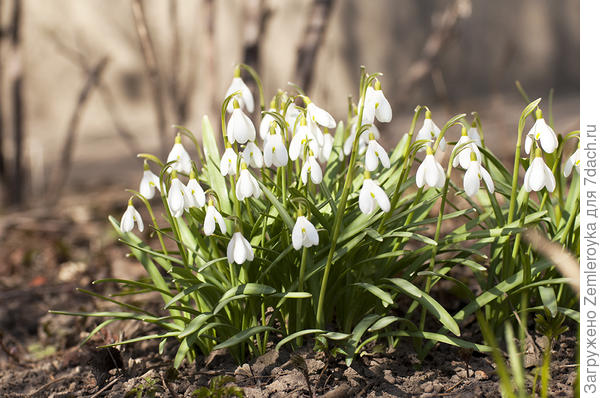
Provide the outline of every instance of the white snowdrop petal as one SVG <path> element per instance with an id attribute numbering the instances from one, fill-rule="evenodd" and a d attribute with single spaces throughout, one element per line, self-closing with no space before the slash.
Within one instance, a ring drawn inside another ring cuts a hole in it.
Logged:
<path id="1" fill-rule="evenodd" d="M 121 231 L 125 233 L 128 232 L 132 231 L 132 230 L 134 226 L 134 222 L 130 209 L 131 206 L 128 206 L 121 219 L 120 226 Z"/>
<path id="2" fill-rule="evenodd" d="M 540 191 L 544 187 L 545 183 L 545 174 L 543 160 L 537 156 L 532 162 L 530 166 L 531 171 L 529 177 L 529 185 L 533 191 Z"/>
<path id="3" fill-rule="evenodd" d="M 390 210 L 390 202 L 384 190 L 380 187 L 376 185 L 373 185 L 372 190 L 373 188 L 373 193 L 377 202 L 377 203 L 381 209 L 385 212 L 389 212 Z"/>
<path id="4" fill-rule="evenodd" d="M 300 223 L 300 222 L 299 218 L 296 222 L 292 231 L 292 243 L 295 250 L 300 250 L 302 247 L 302 227 Z"/>
<path id="5" fill-rule="evenodd" d="M 392 110 L 391 106 L 389 102 L 385 97 L 382 90 L 375 90 L 377 94 L 377 101 L 375 109 L 375 115 L 380 122 L 385 123 L 390 122 L 392 118 Z"/>
<path id="6" fill-rule="evenodd" d="M 485 170 L 481 165 L 480 168 L 480 172 L 481 176 L 485 183 L 489 192 L 494 194 L 495 187 L 491 176 L 487 170 Z"/>
<path id="7" fill-rule="evenodd" d="M 420 188 L 424 186 L 425 182 L 425 170 L 426 166 L 424 161 L 419 166 L 416 173 L 416 184 L 418 188 Z"/>
<path id="8" fill-rule="evenodd" d="M 227 255 L 228 263 L 233 264 L 235 260 L 234 257 L 234 248 L 235 242 L 233 238 L 232 238 L 228 244 L 227 249 Z"/>
<path id="9" fill-rule="evenodd" d="M 546 187 L 549 192 L 553 192 L 555 188 L 556 184 L 554 176 L 550 168 L 544 164 L 545 184 Z"/>
<path id="10" fill-rule="evenodd" d="M 377 167 L 378 163 L 378 159 L 376 154 L 375 153 L 375 148 L 369 143 L 366 153 L 365 158 L 365 168 L 369 171 L 374 171 Z"/>
<path id="11" fill-rule="evenodd" d="M 215 217 L 212 212 L 210 208 L 214 209 L 212 206 L 208 206 L 206 212 L 203 228 L 205 235 L 209 236 L 213 234 L 215 230 Z"/>
<path id="12" fill-rule="evenodd" d="M 370 214 L 374 209 L 374 199 L 371 195 L 371 192 L 368 186 L 367 180 L 363 181 L 363 186 L 359 194 L 359 207 L 363 214 Z"/>
<path id="13" fill-rule="evenodd" d="M 137 224 L 138 230 L 142 233 L 144 229 L 144 225 L 140 214 L 133 206 L 131 207 L 133 215 L 133 219 Z"/>
<path id="14" fill-rule="evenodd" d="M 480 184 L 478 173 L 479 169 L 477 162 L 472 162 L 476 164 L 470 166 L 466 171 L 463 178 L 463 185 L 465 192 L 468 196 L 473 196 L 479 190 Z"/>

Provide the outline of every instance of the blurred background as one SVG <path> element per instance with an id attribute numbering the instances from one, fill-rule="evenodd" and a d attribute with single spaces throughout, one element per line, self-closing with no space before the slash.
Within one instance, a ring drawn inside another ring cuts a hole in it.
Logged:
<path id="1" fill-rule="evenodd" d="M 220 125 L 216 117 L 236 63 L 243 62 L 256 68 L 263 80 L 267 101 L 280 88 L 293 91 L 288 81 L 302 86 L 317 104 L 329 110 L 338 121 L 346 116 L 348 94 L 356 97 L 360 65 L 383 73 L 382 85 L 394 111 L 393 123 L 382 127 L 383 141 L 391 146 L 406 131 L 415 105 L 429 105 L 439 126 L 455 113 L 479 111 L 489 144 L 497 154 L 514 147 L 516 124 L 524 103 L 514 86 L 518 79 L 532 98 L 543 97 L 542 108 L 547 114 L 549 89 L 554 88 L 554 118 L 558 133 L 578 128 L 579 62 L 579 2 L 574 0 L 515 0 L 495 1 L 465 0 L 137 0 L 108 1 L 102 0 L 0 0 L 0 171 L 3 214 L 16 208 L 54 205 L 72 194 L 118 192 L 114 200 L 127 201 L 126 187 L 136 188 L 143 166 L 136 152 L 165 153 L 172 144 L 173 124 L 183 125 L 199 134 L 201 116 L 208 113 L 214 126 Z"/>

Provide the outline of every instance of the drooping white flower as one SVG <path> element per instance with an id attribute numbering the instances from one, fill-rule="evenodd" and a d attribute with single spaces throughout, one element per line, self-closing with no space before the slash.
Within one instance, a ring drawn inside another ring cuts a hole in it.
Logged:
<path id="1" fill-rule="evenodd" d="M 308 147 L 313 153 L 318 154 L 319 152 L 319 146 L 316 139 L 312 134 L 304 119 L 302 120 L 296 130 L 296 132 L 292 139 L 290 143 L 289 152 L 290 159 L 294 161 L 299 157 L 304 155 L 304 151 L 306 144 Z"/>
<path id="2" fill-rule="evenodd" d="M 446 179 L 444 170 L 437 160 L 435 158 L 431 149 L 431 147 L 427 146 L 427 155 L 417 170 L 416 177 L 416 185 L 420 188 L 426 184 L 431 187 L 442 188 L 444 185 Z"/>
<path id="3" fill-rule="evenodd" d="M 380 161 L 384 168 L 390 168 L 390 160 L 388 155 L 384 148 L 374 139 L 374 135 L 372 133 L 368 144 L 365 159 L 365 168 L 369 171 L 374 171 L 377 167 Z"/>
<path id="4" fill-rule="evenodd" d="M 563 176 L 568 177 L 571 173 L 574 165 L 578 173 L 580 173 L 580 159 L 579 146 L 576 151 L 569 157 L 565 164 L 565 167 L 563 172 Z"/>
<path id="5" fill-rule="evenodd" d="M 434 123 L 432 119 L 431 113 L 428 109 L 426 112 L 424 123 L 421 129 L 417 132 L 416 140 L 428 140 L 432 145 L 440 134 L 440 130 L 438 126 Z M 445 152 L 447 145 L 444 137 L 442 137 L 439 144 L 439 149 Z M 419 150 L 422 151 L 423 147 Z"/>
<path id="6" fill-rule="evenodd" d="M 471 157 L 470 163 L 465 172 L 463 180 L 463 184 L 465 192 L 468 196 L 472 196 L 477 193 L 480 187 L 480 179 L 483 179 L 490 193 L 494 193 L 494 184 L 492 179 L 489 173 L 484 169 L 479 160 L 478 161 L 473 153 Z"/>
<path id="7" fill-rule="evenodd" d="M 172 168 L 178 172 L 184 174 L 189 175 L 192 169 L 192 165 L 190 156 L 183 146 L 181 142 L 181 138 L 180 134 L 177 134 L 174 144 L 167 158 L 167 163 L 174 161 L 176 161 L 172 164 Z M 166 171 L 170 173 L 172 169 L 170 167 Z"/>
<path id="8" fill-rule="evenodd" d="M 206 206 L 206 211 L 203 228 L 205 235 L 209 236 L 213 234 L 218 223 L 222 234 L 226 234 L 227 231 L 225 222 L 222 216 L 213 205 L 212 200 L 210 200 L 207 207 Z"/>
<path id="9" fill-rule="evenodd" d="M 237 164 L 237 160 L 238 156 L 230 145 L 226 144 L 226 148 L 220 162 L 220 171 L 223 176 L 230 175 L 235 175 L 237 171 L 236 172 Z"/>
<path id="10" fill-rule="evenodd" d="M 190 207 L 195 207 L 200 208 L 204 206 L 206 202 L 206 197 L 205 193 L 203 189 L 196 178 L 195 173 L 191 173 L 187 186 L 186 186 L 190 201 L 187 205 Z"/>
<path id="11" fill-rule="evenodd" d="M 527 192 L 534 191 L 539 191 L 545 187 L 550 192 L 554 191 L 556 184 L 554 176 L 551 170 L 545 163 L 542 157 L 541 151 L 538 147 L 536 150 L 536 155 L 525 174 L 524 181 L 524 187 Z"/>
<path id="12" fill-rule="evenodd" d="M 371 133 L 377 141 L 380 137 L 380 133 L 378 129 L 375 125 L 371 124 L 367 130 L 360 134 L 359 140 L 358 153 L 363 154 L 367 147 L 369 140 Z M 347 156 L 351 153 L 354 140 L 356 136 L 356 122 L 356 118 L 350 128 L 350 135 L 344 143 L 343 150 L 345 155 Z"/>
<path id="13" fill-rule="evenodd" d="M 377 81 L 374 87 L 368 86 L 365 95 L 365 105 L 363 111 L 363 123 L 373 123 L 375 118 L 382 123 L 390 122 L 392 118 L 392 110 L 389 102 L 384 95 L 379 82 Z"/>
<path id="14" fill-rule="evenodd" d="M 536 121 L 528 133 L 525 142 L 525 150 L 528 155 L 531 150 L 533 139 L 540 142 L 539 143 L 542 149 L 547 153 L 551 153 L 555 151 L 558 146 L 558 139 L 553 129 L 547 125 L 542 115 L 541 110 L 537 109 L 536 112 Z"/>
<path id="15" fill-rule="evenodd" d="M 176 218 L 181 217 L 185 209 L 191 207 L 192 200 L 190 196 L 187 188 L 177 177 L 173 177 L 171 181 L 171 185 L 168 192 L 167 199 L 168 206 L 172 216 Z"/>
<path id="16" fill-rule="evenodd" d="M 283 138 L 281 134 L 276 133 L 274 134 L 269 134 L 266 138 L 264 144 L 264 162 L 266 167 L 271 167 L 271 165 L 275 165 L 277 167 L 282 167 L 287 165 L 288 159 L 288 154 Z"/>
<path id="17" fill-rule="evenodd" d="M 267 113 L 262 119 L 259 128 L 259 134 L 261 139 L 265 140 L 269 134 L 272 124 L 278 133 L 282 133 L 280 125 L 276 123 L 274 117 Z M 273 107 L 269 109 L 269 112 L 276 112 L 276 109 Z"/>
<path id="18" fill-rule="evenodd" d="M 236 196 L 239 201 L 242 201 L 247 198 L 252 197 L 258 198 L 262 192 L 255 177 L 251 174 L 247 168 L 246 164 L 243 161 L 241 168 L 240 175 L 236 184 Z"/>
<path id="19" fill-rule="evenodd" d="M 244 144 L 248 141 L 254 141 L 256 138 L 256 130 L 249 117 L 243 113 L 236 101 L 234 101 L 234 108 L 226 128 L 228 141 L 232 144 L 236 142 Z"/>
<path id="20" fill-rule="evenodd" d="M 314 184 L 320 184 L 322 180 L 323 176 L 322 171 L 314 155 L 311 153 L 306 160 L 305 160 L 301 170 L 301 179 L 304 185 L 306 185 L 308 180 L 308 173 L 311 179 Z"/>
<path id="21" fill-rule="evenodd" d="M 295 250 L 299 250 L 303 247 L 309 248 L 307 247 L 315 246 L 319 244 L 319 236 L 317 231 L 314 225 L 304 216 L 298 216 L 298 217 L 292 231 L 292 243 Z"/>
<path id="22" fill-rule="evenodd" d="M 238 90 L 240 93 L 232 98 L 232 100 L 228 103 L 227 110 L 230 114 L 233 110 L 233 101 L 234 99 L 238 101 L 241 107 L 245 108 L 249 113 L 253 112 L 254 108 L 254 102 L 252 94 L 250 90 L 240 77 L 240 72 L 238 67 L 234 73 L 234 77 L 232 82 L 227 90 L 225 97 L 226 98 Z"/>
<path id="23" fill-rule="evenodd" d="M 262 153 L 259 147 L 253 142 L 249 141 L 246 146 L 243 152 L 242 151 L 242 156 L 245 162 L 250 166 L 256 168 L 261 168 L 263 165 L 263 158 Z"/>
<path id="24" fill-rule="evenodd" d="M 307 119 L 321 126 L 332 129 L 336 127 L 335 119 L 325 110 L 317 106 L 312 102 L 309 99 L 306 108 Z M 305 96 L 305 101 L 307 100 Z"/>
<path id="25" fill-rule="evenodd" d="M 319 156 L 319 160 L 324 163 L 328 162 L 329 159 L 333 148 L 334 137 L 331 134 L 327 133 L 323 135 L 323 144 L 320 151 Z"/>
<path id="26" fill-rule="evenodd" d="M 228 262 L 231 264 L 235 262 L 239 265 L 243 264 L 246 261 L 251 261 L 254 259 L 254 255 L 253 250 L 250 244 L 243 236 L 241 232 L 235 232 L 232 237 L 228 245 L 227 250 L 227 254 Z"/>
<path id="27" fill-rule="evenodd" d="M 160 193 L 161 187 L 160 178 L 151 171 L 147 163 L 145 161 L 143 176 L 140 182 L 139 193 L 145 198 L 149 200 L 153 198 L 157 189 Z"/>
<path id="28" fill-rule="evenodd" d="M 128 204 L 127 208 L 123 215 L 121 219 L 120 226 L 120 230 L 124 233 L 132 231 L 136 224 L 140 232 L 143 232 L 144 228 L 141 216 L 137 210 L 133 207 L 131 199 Z"/>
<path id="29" fill-rule="evenodd" d="M 467 169 L 470 165 L 471 159 L 471 153 L 474 153 L 478 161 L 481 161 L 481 155 L 479 150 L 476 145 L 468 134 L 467 130 L 463 127 L 461 136 L 456 144 L 453 149 L 453 153 L 457 151 L 459 152 L 454 154 L 453 163 L 453 167 L 457 167 L 459 164 L 463 169 Z"/>
<path id="30" fill-rule="evenodd" d="M 473 122 L 473 123 L 467 132 L 468 137 L 472 140 L 473 140 L 475 144 L 479 147 L 482 147 L 481 137 L 477 128 L 476 122 Z"/>
<path id="31" fill-rule="evenodd" d="M 289 132 L 292 133 L 296 124 L 296 122 L 297 118 L 301 115 L 301 111 L 300 110 L 296 105 L 292 104 L 290 104 L 287 108 L 284 118 L 289 127 Z"/>
<path id="32" fill-rule="evenodd" d="M 384 190 L 379 186 L 377 181 L 370 178 L 367 171 L 367 175 L 364 180 L 359 196 L 359 207 L 363 214 L 371 214 L 376 209 L 377 205 L 385 212 L 390 212 L 390 202 Z"/>

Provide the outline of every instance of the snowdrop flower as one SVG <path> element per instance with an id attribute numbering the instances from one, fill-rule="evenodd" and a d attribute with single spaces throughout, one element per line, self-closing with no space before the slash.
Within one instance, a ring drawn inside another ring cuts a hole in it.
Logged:
<path id="1" fill-rule="evenodd" d="M 381 89 L 381 85 L 379 81 L 377 81 L 374 88 L 370 86 L 367 89 L 365 95 L 365 105 L 363 109 L 363 122 L 368 123 L 373 123 L 375 118 L 382 123 L 390 122 L 392 118 L 392 110 L 388 100 L 385 97 Z"/>
<path id="2" fill-rule="evenodd" d="M 284 117 L 289 127 L 289 131 L 292 132 L 296 123 L 297 118 L 301 115 L 301 112 L 296 105 L 292 104 L 290 104 L 287 109 Z"/>
<path id="3" fill-rule="evenodd" d="M 371 214 L 376 209 L 377 205 L 385 212 L 390 212 L 390 201 L 383 189 L 378 184 L 378 182 L 371 179 L 369 172 L 366 172 L 362 187 L 359 196 L 359 207 L 363 214 Z"/>
<path id="4" fill-rule="evenodd" d="M 189 175 L 192 169 L 192 165 L 190 156 L 187 152 L 183 146 L 181 142 L 181 137 L 178 133 L 175 138 L 175 142 L 167 158 L 167 163 L 175 161 L 172 165 L 172 167 L 167 168 L 167 172 L 171 172 L 172 168 L 178 172 L 184 174 Z"/>
<path id="5" fill-rule="evenodd" d="M 528 133 L 525 142 L 525 151 L 528 155 L 530 153 L 533 139 L 539 142 L 542 149 L 547 153 L 551 153 L 555 151 L 558 146 L 558 141 L 555 133 L 551 127 L 547 125 L 543 117 L 539 107 L 536 111 L 536 121 Z"/>
<path id="6" fill-rule="evenodd" d="M 474 153 L 476 157 L 477 161 L 481 161 L 481 157 L 480 152 L 475 144 L 472 139 L 468 135 L 468 133 L 465 127 L 463 127 L 460 138 L 454 147 L 453 152 L 459 151 L 454 155 L 453 162 L 453 167 L 457 167 L 459 164 L 463 169 L 467 169 L 470 165 L 471 159 L 471 154 Z"/>
<path id="7" fill-rule="evenodd" d="M 319 153 L 319 160 L 324 163 L 328 162 L 330 156 L 333 148 L 334 137 L 330 134 L 327 131 L 323 136 L 323 144 Z"/>
<path id="8" fill-rule="evenodd" d="M 213 205 L 213 201 L 209 199 L 208 206 L 206 207 L 206 211 L 203 228 L 205 235 L 209 236 L 213 234 L 215 230 L 217 224 L 218 224 L 222 234 L 226 234 L 226 225 L 224 220 L 222 216 Z"/>
<path id="9" fill-rule="evenodd" d="M 275 123 L 274 128 L 278 130 L 278 132 L 282 133 L 280 125 L 276 123 L 274 117 L 267 113 L 262 119 L 259 128 L 259 134 L 261 139 L 265 140 L 269 134 L 272 124 Z M 275 101 L 273 100 L 270 107 L 269 112 L 276 112 L 275 105 Z"/>
<path id="10" fill-rule="evenodd" d="M 370 135 L 373 134 L 375 140 L 378 140 L 380 137 L 380 133 L 378 129 L 375 125 L 371 124 L 369 128 L 360 135 L 359 142 L 358 153 L 363 154 L 368 144 Z M 356 136 L 356 121 L 352 124 L 350 129 L 351 133 L 344 143 L 343 150 L 345 155 L 347 156 L 351 153 L 354 140 Z"/>
<path id="11" fill-rule="evenodd" d="M 315 105 L 311 100 L 304 96 L 304 99 L 307 104 L 306 109 L 307 119 L 310 121 L 327 128 L 335 128 L 336 126 L 335 120 L 328 112 L 321 108 Z"/>
<path id="12" fill-rule="evenodd" d="M 479 132 L 477 128 L 477 124 L 475 120 L 467 132 L 468 137 L 472 140 L 473 140 L 475 144 L 479 147 L 482 147 L 481 136 L 480 138 Z"/>
<path id="13" fill-rule="evenodd" d="M 534 191 L 540 191 L 545 186 L 549 192 L 553 192 L 556 184 L 554 176 L 551 170 L 545 163 L 542 157 L 542 153 L 540 149 L 536 147 L 536 152 L 534 160 L 531 162 L 530 166 L 526 172 L 524 179 L 524 187 L 527 192 Z"/>
<path id="14" fill-rule="evenodd" d="M 371 132 L 367 148 L 365 160 L 365 168 L 369 171 L 374 171 L 377 167 L 380 160 L 383 167 L 388 168 L 390 167 L 390 160 L 388 155 L 384 148 L 374 139 L 374 136 Z"/>
<path id="15" fill-rule="evenodd" d="M 257 168 L 261 168 L 263 165 L 263 158 L 262 153 L 259 147 L 253 142 L 249 141 L 246 146 L 243 152 L 242 151 L 242 156 L 245 162 L 252 167 Z"/>
<path id="16" fill-rule="evenodd" d="M 578 173 L 580 173 L 580 161 L 579 146 L 576 151 L 570 156 L 565 164 L 565 168 L 563 173 L 565 177 L 568 177 L 571 173 L 574 165 Z"/>
<path id="17" fill-rule="evenodd" d="M 239 201 L 242 201 L 247 198 L 252 197 L 258 198 L 262 192 L 255 177 L 251 175 L 245 163 L 246 162 L 242 162 L 240 176 L 236 184 L 236 196 Z"/>
<path id="18" fill-rule="evenodd" d="M 236 99 L 234 100 L 233 111 L 226 129 L 228 141 L 232 144 L 236 142 L 244 144 L 248 141 L 254 141 L 256 137 L 256 130 L 249 117 L 242 112 Z"/>
<path id="19" fill-rule="evenodd" d="M 231 84 L 227 90 L 225 97 L 226 98 L 238 90 L 240 93 L 233 97 L 231 101 L 228 103 L 227 110 L 229 113 L 233 112 L 234 108 L 233 104 L 234 100 L 237 100 L 241 106 L 245 108 L 249 113 L 253 112 L 254 108 L 254 102 L 252 94 L 250 90 L 241 78 L 240 68 L 237 66 L 234 72 L 234 77 Z"/>
<path id="20" fill-rule="evenodd" d="M 167 199 L 168 206 L 172 216 L 176 218 L 181 217 L 185 209 L 191 207 L 192 201 L 187 188 L 174 174 L 171 181 L 171 185 L 168 192 Z"/>
<path id="21" fill-rule="evenodd" d="M 271 167 L 271 165 L 275 165 L 277 167 L 282 167 L 287 165 L 288 159 L 288 153 L 282 135 L 274 132 L 276 130 L 272 130 L 272 133 L 267 136 L 264 143 L 264 162 L 266 167 Z"/>
<path id="22" fill-rule="evenodd" d="M 317 184 L 321 183 L 323 176 L 322 171 L 312 151 L 309 154 L 308 159 L 306 159 L 302 167 L 301 172 L 301 179 L 304 185 L 306 185 L 308 180 L 308 174 L 310 174 L 311 179 L 314 184 Z"/>
<path id="23" fill-rule="evenodd" d="M 427 155 L 417 170 L 416 177 L 416 185 L 420 188 L 426 184 L 431 187 L 442 188 L 444 185 L 446 179 L 443 168 L 435 158 L 431 148 L 428 144 L 426 148 L 427 152 Z"/>
<path id="24" fill-rule="evenodd" d="M 146 160 L 144 163 L 144 169 L 143 176 L 140 182 L 139 193 L 145 198 L 149 200 L 153 198 L 155 194 L 155 189 L 161 190 L 161 185 L 159 177 L 151 171 Z"/>
<path id="25" fill-rule="evenodd" d="M 485 170 L 481 164 L 480 160 L 478 160 L 475 153 L 471 151 L 471 158 L 470 163 L 466 170 L 463 180 L 463 184 L 465 192 L 468 196 L 472 196 L 478 192 L 480 185 L 480 179 L 483 179 L 490 193 L 494 193 L 494 184 L 492 179 L 489 173 Z"/>
<path id="26" fill-rule="evenodd" d="M 243 264 L 246 260 L 251 261 L 254 259 L 254 255 L 253 250 L 250 244 L 243 236 L 241 232 L 235 232 L 232 237 L 228 245 L 227 250 L 227 254 L 228 262 L 231 264 L 235 262 L 239 265 Z"/>
<path id="27" fill-rule="evenodd" d="M 143 232 L 144 228 L 143 222 L 141 217 L 138 211 L 133 207 L 132 200 L 130 199 L 126 210 L 123 215 L 121 219 L 120 226 L 120 230 L 124 233 L 131 232 L 136 224 L 140 232 Z"/>
<path id="28" fill-rule="evenodd" d="M 296 133 L 293 137 L 290 144 L 289 151 L 289 155 L 291 160 L 296 160 L 300 155 L 304 155 L 304 149 L 307 144 L 309 148 L 314 153 L 319 153 L 319 146 L 315 138 L 312 134 L 309 128 L 306 123 L 306 120 L 303 118 L 300 123 L 300 126 L 297 128 Z"/>
<path id="29" fill-rule="evenodd" d="M 439 127 L 433 122 L 431 112 L 427 109 L 423 126 L 417 133 L 416 140 L 427 140 L 433 143 L 438 137 L 440 133 Z M 445 151 L 447 146 L 446 142 L 443 136 L 440 141 L 439 146 L 440 150 Z M 423 147 L 419 150 L 422 151 Z"/>
<path id="30" fill-rule="evenodd" d="M 187 188 L 188 196 L 190 200 L 187 207 L 195 207 L 200 208 L 204 206 L 206 202 L 205 192 L 201 186 L 196 178 L 196 174 L 192 171 L 190 174 L 188 183 L 186 187 Z"/>
<path id="31" fill-rule="evenodd" d="M 238 156 L 237 155 L 229 143 L 226 143 L 226 148 L 220 162 L 220 171 L 223 176 L 230 175 L 236 175 L 237 161 Z"/>
<path id="32" fill-rule="evenodd" d="M 319 244 L 319 236 L 317 231 L 313 224 L 304 216 L 298 216 L 292 232 L 292 243 L 295 250 L 299 250 L 303 247 L 309 248 L 307 247 L 315 246 Z"/>

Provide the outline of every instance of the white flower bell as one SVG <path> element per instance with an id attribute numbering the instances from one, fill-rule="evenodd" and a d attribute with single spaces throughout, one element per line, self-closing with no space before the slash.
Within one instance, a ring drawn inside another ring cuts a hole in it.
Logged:
<path id="1" fill-rule="evenodd" d="M 389 102 L 384 95 L 379 81 L 376 80 L 375 87 L 368 86 L 365 95 L 365 105 L 363 111 L 363 123 L 373 123 L 375 118 L 382 123 L 390 122 L 392 118 L 392 110 Z"/>
<path id="2" fill-rule="evenodd" d="M 370 173 L 365 171 L 365 178 L 359 194 L 359 207 L 363 214 L 370 214 L 377 208 L 377 204 L 384 212 L 390 212 L 390 202 L 384 190 L 379 186 L 377 181 L 370 178 Z"/>
<path id="3" fill-rule="evenodd" d="M 365 168 L 369 171 L 374 171 L 377 167 L 380 161 L 384 168 L 390 168 L 390 160 L 388 155 L 384 148 L 376 141 L 372 132 L 370 135 L 365 158 Z"/>
<path id="4" fill-rule="evenodd" d="M 573 167 L 575 166 L 577 173 L 580 173 L 580 159 L 579 146 L 576 151 L 569 157 L 565 164 L 565 167 L 563 173 L 564 176 L 567 177 L 571 174 Z"/>
<path id="5" fill-rule="evenodd" d="M 300 157 L 301 155 L 304 156 L 304 151 L 306 144 L 310 150 L 317 154 L 319 153 L 319 146 L 316 139 L 311 132 L 304 118 L 300 122 L 300 126 L 297 127 L 296 132 L 292 139 L 290 143 L 289 152 L 290 159 L 294 161 Z"/>
<path id="6" fill-rule="evenodd" d="M 206 211 L 203 228 L 205 235 L 209 236 L 214 234 L 215 229 L 217 224 L 218 224 L 222 234 L 226 234 L 227 231 L 225 222 L 221 214 L 217 210 L 214 206 L 212 199 L 208 201 L 208 206 L 206 207 Z"/>
<path id="7" fill-rule="evenodd" d="M 287 165 L 288 161 L 288 153 L 282 135 L 272 130 L 272 133 L 267 136 L 264 143 L 264 162 L 266 167 L 271 167 L 273 164 L 277 167 L 282 167 Z"/>
<path id="8" fill-rule="evenodd" d="M 416 140 L 427 140 L 433 143 L 437 139 L 440 134 L 440 130 L 438 126 L 433 122 L 431 112 L 427 109 L 423 126 L 417 133 Z M 442 137 L 439 144 L 439 149 L 445 152 L 447 145 L 444 137 Z M 423 147 L 419 150 L 422 151 Z"/>
<path id="9" fill-rule="evenodd" d="M 171 172 L 172 168 L 178 172 L 187 175 L 191 172 L 192 168 L 191 158 L 183 146 L 181 142 L 181 137 L 178 133 L 175 138 L 175 142 L 167 158 L 167 163 L 174 161 L 171 168 L 170 166 L 167 170 L 167 172 Z"/>
<path id="10" fill-rule="evenodd" d="M 531 150 L 533 140 L 539 141 L 541 148 L 547 153 L 553 153 L 558 146 L 558 139 L 553 129 L 547 125 L 543 117 L 539 107 L 536 111 L 536 121 L 528 133 L 525 142 L 525 151 L 528 155 Z"/>
<path id="11" fill-rule="evenodd" d="M 124 233 L 131 232 L 137 223 L 138 230 L 143 233 L 144 227 L 141 216 L 137 210 L 134 207 L 131 199 L 130 199 L 126 210 L 123 215 L 121 219 L 120 226 L 120 230 Z"/>
<path id="12" fill-rule="evenodd" d="M 308 180 L 308 173 L 311 179 L 314 184 L 320 184 L 322 180 L 323 176 L 321 168 L 312 152 L 310 152 L 308 157 L 305 161 L 302 167 L 301 172 L 301 179 L 304 185 L 306 185 Z"/>
<path id="13" fill-rule="evenodd" d="M 220 171 L 223 176 L 230 175 L 236 175 L 237 171 L 237 162 L 238 156 L 229 143 L 226 143 L 226 148 L 220 162 Z"/>
<path id="14" fill-rule="evenodd" d="M 475 153 L 472 151 L 470 163 L 466 170 L 463 180 L 463 184 L 465 192 L 468 196 L 472 196 L 476 194 L 480 187 L 480 179 L 483 179 L 486 185 L 489 192 L 492 193 L 494 192 L 494 184 L 492 179 L 489 173 L 485 170 L 481 164 L 480 160 L 477 159 Z"/>
<path id="15" fill-rule="evenodd" d="M 550 192 L 554 191 L 556 184 L 554 176 L 551 170 L 545 163 L 542 157 L 542 151 L 537 147 L 535 157 L 531 163 L 530 166 L 526 172 L 524 179 L 524 187 L 527 192 L 534 191 L 539 191 L 545 187 Z"/>
<path id="16" fill-rule="evenodd" d="M 332 129 L 336 127 L 335 119 L 325 110 L 317 106 L 311 101 L 306 97 L 303 98 L 307 104 L 306 109 L 307 119 L 312 122 L 324 127 Z"/>
<path id="17" fill-rule="evenodd" d="M 259 134 L 261 139 L 265 140 L 269 134 L 272 124 L 275 123 L 274 127 L 279 133 L 283 133 L 279 124 L 276 123 L 274 117 L 269 114 L 265 114 L 260 123 L 259 128 Z M 269 112 L 276 112 L 275 101 L 273 100 L 270 107 Z"/>
<path id="18" fill-rule="evenodd" d="M 254 259 L 254 255 L 253 250 L 250 244 L 243 236 L 241 232 L 235 232 L 232 237 L 228 245 L 227 250 L 227 254 L 228 262 L 231 264 L 235 262 L 239 265 L 243 264 L 246 261 L 251 261 Z"/>
<path id="19" fill-rule="evenodd" d="M 143 176 L 140 182 L 139 193 L 145 198 L 149 200 L 153 198 L 157 189 L 160 193 L 161 187 L 160 178 L 151 171 L 146 160 L 144 163 L 144 169 Z"/>
<path id="20" fill-rule="evenodd" d="M 309 248 L 307 247 L 315 246 L 319 244 L 319 236 L 317 231 L 315 227 L 306 217 L 301 215 L 297 219 L 292 231 L 292 243 L 295 250 L 299 250 L 303 247 Z"/>
<path id="21" fill-rule="evenodd" d="M 250 166 L 254 168 L 261 168 L 263 165 L 263 157 L 262 153 L 260 149 L 253 141 L 249 141 L 246 146 L 243 152 L 242 151 L 242 156 L 245 162 Z"/>
<path id="22" fill-rule="evenodd" d="M 234 72 L 234 77 L 231 84 L 227 90 L 225 97 L 226 98 L 238 90 L 240 92 L 228 103 L 227 110 L 230 114 L 234 110 L 233 99 L 237 100 L 241 107 L 245 108 L 249 113 L 253 112 L 254 108 L 254 100 L 251 92 L 247 85 L 242 81 L 239 65 Z"/>
<path id="23" fill-rule="evenodd" d="M 256 138 L 256 130 L 249 117 L 242 112 L 236 99 L 234 100 L 233 111 L 226 128 L 228 141 L 232 144 L 236 142 L 243 144 L 249 141 L 254 141 Z"/>
<path id="24" fill-rule="evenodd" d="M 334 138 L 328 131 L 323 135 L 323 144 L 319 153 L 319 160 L 324 163 L 327 163 L 330 157 L 333 148 Z"/>
<path id="25" fill-rule="evenodd" d="M 470 139 L 474 141 L 474 142 L 478 147 L 482 147 L 482 144 L 481 137 L 477 128 L 477 124 L 474 120 L 469 129 L 468 128 L 467 134 Z"/>
<path id="26" fill-rule="evenodd" d="M 170 187 L 168 192 L 167 199 L 168 206 L 171 213 L 173 217 L 177 218 L 182 216 L 185 209 L 191 207 L 192 201 L 187 188 L 176 176 L 176 174 L 173 174 Z"/>
<path id="27" fill-rule="evenodd" d="M 444 185 L 446 179 L 444 170 L 434 156 L 431 148 L 428 144 L 426 148 L 427 153 L 425 158 L 417 170 L 416 177 L 416 185 L 420 188 L 426 184 L 431 187 L 442 188 Z"/>
<path id="28" fill-rule="evenodd" d="M 371 124 L 367 130 L 360 134 L 359 140 L 358 153 L 360 154 L 364 153 L 367 147 L 371 133 L 377 141 L 380 137 L 380 133 L 378 129 L 375 125 Z M 343 151 L 346 156 L 350 155 L 356 134 L 356 128 L 357 120 L 355 119 L 350 128 L 350 135 L 344 143 L 343 147 Z"/>
<path id="29" fill-rule="evenodd" d="M 251 197 L 258 198 L 262 192 L 255 177 L 250 173 L 245 162 L 242 162 L 241 167 L 240 175 L 236 184 L 236 196 L 239 201 L 242 201 L 247 198 Z"/>
<path id="30" fill-rule="evenodd" d="M 481 161 L 481 155 L 479 150 L 477 146 L 469 136 L 467 130 L 463 126 L 460 138 L 454 147 L 453 152 L 459 151 L 454 155 L 453 162 L 453 167 L 457 167 L 459 164 L 463 169 L 467 169 L 470 165 L 471 159 L 471 154 L 474 153 L 478 161 Z"/>
<path id="31" fill-rule="evenodd" d="M 196 178 L 196 174 L 192 171 L 190 174 L 188 183 L 186 187 L 187 188 L 188 196 L 190 200 L 187 207 L 195 207 L 199 208 L 204 207 L 206 201 L 206 197 L 205 193 L 203 189 Z"/>

